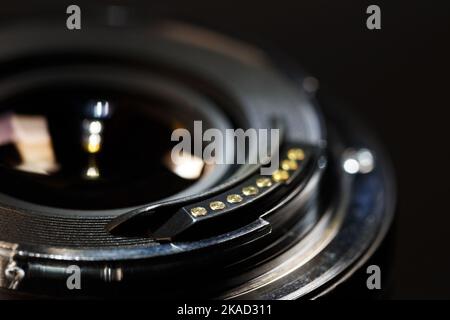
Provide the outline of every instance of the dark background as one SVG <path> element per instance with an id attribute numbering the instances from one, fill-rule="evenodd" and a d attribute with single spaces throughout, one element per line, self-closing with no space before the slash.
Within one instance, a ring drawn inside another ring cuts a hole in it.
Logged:
<path id="1" fill-rule="evenodd" d="M 311 74 L 320 80 L 320 94 L 334 97 L 345 104 L 374 130 L 390 154 L 396 171 L 399 197 L 398 202 L 392 280 L 392 298 L 450 298 L 450 213 L 447 205 L 450 195 L 449 191 L 448 112 L 449 107 L 450 1 L 334 1 L 330 0 L 252 1 L 211 0 L 205 1 L 165 1 L 149 2 L 149 13 L 156 15 L 164 15 L 205 26 L 276 48 L 290 56 Z M 366 9 L 369 4 L 379 4 L 382 14 L 382 29 L 373 31 L 366 29 Z M 47 7 L 59 11 L 78 1 Z M 33 14 L 35 7 L 28 2 L 20 10 Z M 1 4 L 0 17 L 8 17 L 8 7 Z M 114 1 L 119 4 L 135 2 Z"/>

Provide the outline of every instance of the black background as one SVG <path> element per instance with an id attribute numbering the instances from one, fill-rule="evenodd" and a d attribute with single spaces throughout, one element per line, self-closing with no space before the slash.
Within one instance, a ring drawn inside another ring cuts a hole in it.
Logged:
<path id="1" fill-rule="evenodd" d="M 450 298 L 450 213 L 447 205 L 450 196 L 448 183 L 449 152 L 448 131 L 449 123 L 447 115 L 449 107 L 450 1 L 335 1 L 329 0 L 251 1 L 210 0 L 206 1 L 154 1 L 148 4 L 151 14 L 166 15 L 267 44 L 289 55 L 311 74 L 320 80 L 320 94 L 332 95 L 346 104 L 374 130 L 390 154 L 396 171 L 399 197 L 398 201 L 393 268 L 393 298 Z M 373 31 L 366 29 L 366 9 L 369 4 L 380 5 L 382 14 L 382 29 Z M 63 10 L 71 3 L 59 3 L 53 10 Z M 33 11 L 32 7 L 24 6 L 23 11 Z"/>

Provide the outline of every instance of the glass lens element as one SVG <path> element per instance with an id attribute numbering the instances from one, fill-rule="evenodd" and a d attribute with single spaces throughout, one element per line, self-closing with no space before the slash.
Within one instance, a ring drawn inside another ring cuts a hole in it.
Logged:
<path id="1" fill-rule="evenodd" d="M 194 158 L 187 159 L 185 165 L 171 163 L 170 152 L 175 142 L 171 142 L 172 129 L 184 126 L 175 113 L 171 111 L 176 109 L 157 99 L 99 89 L 76 86 L 55 86 L 50 88 L 40 88 L 0 102 L 0 192 L 24 200 L 44 205 L 77 209 L 104 209 L 134 206 L 162 199 L 185 189 L 201 178 L 205 170 L 203 160 Z"/>

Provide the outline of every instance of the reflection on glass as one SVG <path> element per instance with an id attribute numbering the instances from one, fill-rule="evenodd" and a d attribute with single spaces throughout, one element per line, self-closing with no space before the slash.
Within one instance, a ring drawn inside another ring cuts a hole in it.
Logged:
<path id="1" fill-rule="evenodd" d="M 96 159 L 96 154 L 101 151 L 102 143 L 102 134 L 104 125 L 102 120 L 111 117 L 111 110 L 108 101 L 104 102 L 99 101 L 94 105 L 87 105 L 87 113 L 92 119 L 84 119 L 82 123 L 82 134 L 83 148 L 90 154 L 89 159 L 89 165 L 86 171 L 86 179 L 96 179 L 100 177 L 100 173 Z"/>
<path id="2" fill-rule="evenodd" d="M 22 92 L 18 95 L 0 101 L 0 193 L 36 203 L 67 208 L 88 209 L 100 209 L 117 208 L 144 204 L 171 196 L 187 188 L 207 174 L 207 168 L 201 159 L 191 157 L 184 159 L 176 166 L 165 158 L 176 143 L 171 141 L 172 128 L 170 124 L 176 123 L 183 128 L 182 114 L 174 115 L 167 103 L 158 98 L 82 86 L 55 85 Z"/>
<path id="3" fill-rule="evenodd" d="M 59 168 L 56 162 L 51 139 L 45 117 L 39 116 L 21 116 L 10 113 L 0 116 L 0 146 L 14 145 L 21 160 L 15 166 L 16 169 L 29 172 L 43 174 L 48 174 L 56 171 Z"/>
<path id="4" fill-rule="evenodd" d="M 205 165 L 204 161 L 200 158 L 194 155 L 186 153 L 172 155 L 170 152 L 166 156 L 164 161 L 167 167 L 174 173 L 180 177 L 184 179 L 194 180 L 199 178 L 202 174 Z M 173 160 L 172 157 L 176 157 Z"/>

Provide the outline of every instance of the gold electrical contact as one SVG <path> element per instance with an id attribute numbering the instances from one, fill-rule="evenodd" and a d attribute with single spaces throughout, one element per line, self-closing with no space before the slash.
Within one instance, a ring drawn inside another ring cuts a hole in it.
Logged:
<path id="1" fill-rule="evenodd" d="M 243 198 L 238 194 L 231 194 L 227 196 L 227 202 L 230 203 L 238 203 L 242 202 Z"/>
<path id="2" fill-rule="evenodd" d="M 247 186 L 242 189 L 242 193 L 246 196 L 251 196 L 255 195 L 259 193 L 259 189 L 257 187 L 253 186 Z"/>
<path id="3" fill-rule="evenodd" d="M 264 188 L 272 186 L 272 182 L 271 179 L 267 178 L 260 178 L 256 180 L 256 185 L 260 188 Z"/>
<path id="4" fill-rule="evenodd" d="M 291 160 L 304 160 L 305 156 L 305 155 L 304 151 L 300 148 L 293 148 L 288 150 L 287 157 Z"/>
<path id="5" fill-rule="evenodd" d="M 215 211 L 217 210 L 221 210 L 225 208 L 226 207 L 225 203 L 224 203 L 221 201 L 214 201 L 209 204 L 209 205 L 211 209 Z"/>
<path id="6" fill-rule="evenodd" d="M 276 170 L 272 175 L 273 180 L 276 182 L 281 182 L 285 181 L 289 179 L 289 173 L 287 171 L 283 170 Z"/>
<path id="7" fill-rule="evenodd" d="M 281 164 L 281 168 L 284 170 L 289 171 L 297 170 L 298 169 L 298 165 L 296 161 L 295 160 L 287 159 L 289 160 L 285 159 L 287 160 L 283 160 Z"/>
<path id="8" fill-rule="evenodd" d="M 195 208 L 191 208 L 190 213 L 195 217 L 199 217 L 207 215 L 207 210 L 203 207 L 193 207 Z"/>

